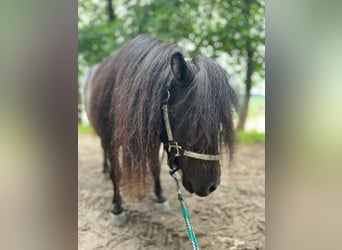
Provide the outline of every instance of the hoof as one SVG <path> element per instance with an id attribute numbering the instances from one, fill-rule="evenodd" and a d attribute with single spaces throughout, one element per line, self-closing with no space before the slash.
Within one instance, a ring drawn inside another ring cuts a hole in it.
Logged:
<path id="1" fill-rule="evenodd" d="M 167 200 L 165 200 L 165 201 L 161 203 L 157 203 L 157 204 L 159 208 L 162 212 L 166 213 L 170 212 L 170 209 L 169 204 Z"/>
<path id="2" fill-rule="evenodd" d="M 106 174 L 107 172 L 109 175 L 109 168 L 106 166 L 104 166 L 102 170 L 102 173 Z"/>
<path id="3" fill-rule="evenodd" d="M 118 226 L 119 227 L 124 225 L 124 223 L 125 225 L 127 221 L 127 217 L 125 211 L 124 211 L 119 214 L 113 214 L 113 222 L 114 226 Z"/>
<path id="4" fill-rule="evenodd" d="M 110 180 L 111 178 L 109 173 L 107 172 L 102 172 L 103 174 L 103 178 L 106 180 Z"/>

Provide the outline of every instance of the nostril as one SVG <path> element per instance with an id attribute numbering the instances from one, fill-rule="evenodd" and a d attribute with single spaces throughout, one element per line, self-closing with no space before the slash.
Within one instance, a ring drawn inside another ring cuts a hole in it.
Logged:
<path id="1" fill-rule="evenodd" d="M 209 191 L 210 193 L 216 190 L 217 186 L 216 185 L 212 185 L 209 189 Z"/>

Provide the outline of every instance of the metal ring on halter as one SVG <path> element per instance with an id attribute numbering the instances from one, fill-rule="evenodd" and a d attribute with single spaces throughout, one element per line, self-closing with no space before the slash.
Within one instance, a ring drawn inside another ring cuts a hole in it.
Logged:
<path id="1" fill-rule="evenodd" d="M 166 95 L 166 96 L 167 97 L 163 98 L 163 102 L 166 103 L 168 102 L 170 98 L 170 94 L 169 90 L 167 90 Z"/>

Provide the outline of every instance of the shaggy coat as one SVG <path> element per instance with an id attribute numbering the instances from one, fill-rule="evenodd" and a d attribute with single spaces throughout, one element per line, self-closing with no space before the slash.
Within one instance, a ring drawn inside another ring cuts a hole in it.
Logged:
<path id="1" fill-rule="evenodd" d="M 113 164 L 116 180 L 126 176 L 130 181 L 129 193 L 141 193 L 146 183 L 149 168 L 155 168 L 161 143 L 166 141 L 166 137 L 161 108 L 162 99 L 168 89 L 171 93 L 170 106 L 170 122 L 175 139 L 185 148 L 196 152 L 214 154 L 219 153 L 218 138 L 220 132 L 220 142 L 228 146 L 231 156 L 233 153 L 235 137 L 233 123 L 232 110 L 237 107 L 237 100 L 234 92 L 228 83 L 228 76 L 225 70 L 210 59 L 203 56 L 188 60 L 189 56 L 181 47 L 146 36 L 141 35 L 125 44 L 122 48 L 107 58 L 97 69 L 92 78 L 87 90 L 90 95 L 87 104 L 88 115 L 91 123 L 101 139 L 102 145 L 106 155 Z M 186 61 L 189 79 L 180 86 L 175 80 L 175 75 L 170 64 L 171 56 L 178 53 L 184 57 Z"/>

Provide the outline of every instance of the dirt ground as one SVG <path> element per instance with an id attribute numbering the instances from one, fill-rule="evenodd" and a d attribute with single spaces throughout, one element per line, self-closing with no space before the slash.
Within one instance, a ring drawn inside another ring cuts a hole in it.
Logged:
<path id="1" fill-rule="evenodd" d="M 105 178 L 101 172 L 102 164 L 102 154 L 99 140 L 95 135 L 87 134 L 79 134 L 78 159 L 78 250 L 103 249 L 130 250 L 191 249 L 187 236 L 183 219 L 180 213 L 179 203 L 177 199 L 176 186 L 174 180 L 169 176 L 166 163 L 163 163 L 161 178 L 163 188 L 171 209 L 171 213 L 163 214 L 153 201 L 154 196 L 150 194 L 140 202 L 124 202 L 128 220 L 123 227 L 113 226 L 111 213 L 112 187 L 111 181 Z M 193 227 L 201 249 L 212 249 L 219 250 L 223 249 L 238 250 L 265 249 L 265 154 L 264 145 L 260 144 L 252 145 L 239 145 L 233 162 L 230 168 L 222 167 L 221 183 L 215 192 L 204 198 L 195 196 L 182 189 L 190 214 Z M 223 166 L 228 163 L 223 160 Z"/>

